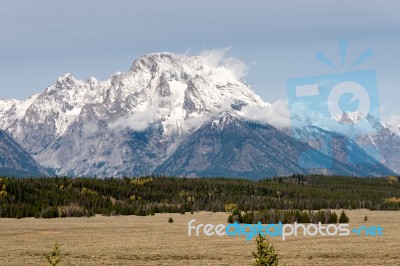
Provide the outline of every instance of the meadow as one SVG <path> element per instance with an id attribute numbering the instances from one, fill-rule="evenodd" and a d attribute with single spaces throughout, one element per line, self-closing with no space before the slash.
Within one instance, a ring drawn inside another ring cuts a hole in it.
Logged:
<path id="1" fill-rule="evenodd" d="M 208 212 L 202 211 L 191 214 L 167 213 L 150 216 L 106 216 L 98 215 L 89 218 L 79 217 L 46 219 L 28 218 L 19 219 L 9 218 L 0 219 L 0 238 L 2 242 L 0 249 L 0 265 L 45 265 L 44 254 L 48 253 L 56 242 L 61 243 L 61 250 L 64 255 L 64 262 L 60 265 L 226 265 L 252 265 L 253 260 L 252 253 L 255 249 L 255 240 L 246 241 L 244 237 L 188 236 L 188 222 L 192 219 L 196 219 L 196 223 L 227 223 L 228 212 Z M 314 237 L 289 237 L 285 242 L 277 237 L 269 238 L 285 265 L 400 265 L 400 212 L 392 211 L 371 211 L 363 209 L 361 210 L 345 210 L 350 219 L 350 226 L 370 225 L 378 225 L 384 228 L 384 236 L 380 236 Z M 167 223 L 170 216 L 175 222 Z M 366 215 L 368 220 L 364 221 Z"/>

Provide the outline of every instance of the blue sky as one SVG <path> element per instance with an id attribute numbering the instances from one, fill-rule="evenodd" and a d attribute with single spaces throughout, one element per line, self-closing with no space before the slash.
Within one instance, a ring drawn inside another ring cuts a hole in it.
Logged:
<path id="1" fill-rule="evenodd" d="M 263 99 L 269 102 L 287 98 L 286 82 L 289 78 L 335 73 L 339 72 L 315 60 L 315 53 L 324 52 L 334 63 L 340 64 L 338 40 L 344 38 L 349 41 L 347 62 L 351 64 L 364 50 L 371 49 L 375 55 L 355 69 L 359 70 L 372 68 L 376 70 L 382 110 L 386 117 L 399 112 L 398 101 L 400 97 L 400 0 L 374 1 L 237 1 L 220 0 L 186 1 L 181 0 L 159 1 L 93 1 L 20 1 L 0 1 L 0 71 L 1 87 L 0 98 L 24 98 L 41 91 L 63 74 L 69 72 L 81 80 L 93 76 L 101 80 L 108 79 L 111 74 L 117 71 L 127 71 L 135 58 L 147 53 L 158 52 L 188 53 L 195 55 L 210 49 L 231 47 L 228 54 L 246 63 L 249 67 L 246 80 Z"/>

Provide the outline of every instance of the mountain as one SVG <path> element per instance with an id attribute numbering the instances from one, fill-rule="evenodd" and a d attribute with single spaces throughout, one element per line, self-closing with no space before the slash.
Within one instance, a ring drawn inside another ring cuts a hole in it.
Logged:
<path id="1" fill-rule="evenodd" d="M 335 117 L 327 117 L 316 112 L 309 113 L 306 115 L 299 115 L 293 118 L 292 122 L 296 138 L 305 141 L 315 148 L 318 147 L 320 151 L 330 156 L 339 156 L 340 152 L 333 147 L 325 147 L 330 140 L 335 140 L 335 144 L 342 143 L 342 150 L 347 152 L 341 155 L 352 159 L 346 161 L 358 165 L 367 165 L 372 163 L 371 157 L 396 173 L 400 173 L 400 137 L 391 130 L 390 126 L 370 114 L 366 115 L 357 112 L 349 113 L 344 112 L 342 115 Z M 334 154 L 327 154 L 326 150 Z M 291 132 L 287 128 L 285 132 Z"/>
<path id="2" fill-rule="evenodd" d="M 41 93 L 21 102 L 12 104 L 11 108 L 3 112 L 2 116 L 7 118 L 2 126 L 42 165 L 56 170 L 57 174 L 86 175 L 120 175 L 146 174 L 151 172 L 163 158 L 169 156 L 184 137 L 214 115 L 227 110 L 244 113 L 246 106 L 268 111 L 269 104 L 264 103 L 245 83 L 237 78 L 236 74 L 223 66 L 208 63 L 204 57 L 183 57 L 162 53 L 148 55 L 136 60 L 128 72 L 114 74 L 110 80 L 100 82 L 93 78 L 83 81 L 77 80 L 69 74 L 63 76 Z"/>
<path id="3" fill-rule="evenodd" d="M 37 164 L 33 158 L 17 143 L 6 133 L 0 129 L 0 176 L 13 176 L 17 177 L 36 176 L 45 176 L 50 173 Z"/>
<path id="4" fill-rule="evenodd" d="M 236 61 L 221 59 L 209 54 L 193 57 L 174 55 L 167 53 L 148 54 L 136 60 L 129 71 L 115 73 L 108 81 L 99 81 L 94 78 L 81 81 L 68 74 L 60 77 L 41 93 L 24 100 L 0 100 L 0 128 L 6 131 L 43 167 L 54 170 L 57 175 L 86 176 L 111 176 L 142 175 L 154 173 L 164 173 L 169 175 L 265 177 L 293 173 L 325 173 L 349 175 L 386 175 L 394 173 L 352 142 L 354 154 L 367 158 L 367 164 L 362 166 L 354 164 L 342 157 L 332 158 L 309 143 L 298 139 L 267 123 L 265 117 L 273 115 L 271 105 L 262 101 L 242 79 L 241 65 Z M 347 145 L 337 145 L 336 154 L 348 154 Z M 303 167 L 307 163 L 316 164 L 309 169 Z M 333 166 L 324 168 L 329 162 Z"/>
<path id="5" fill-rule="evenodd" d="M 367 116 L 366 119 L 369 123 L 370 127 L 374 129 L 374 134 L 361 134 L 354 140 L 362 147 L 366 147 L 364 150 L 371 156 L 383 164 L 397 173 L 400 173 L 400 136 L 394 133 L 389 125 L 386 124 L 372 116 Z"/>
<path id="6" fill-rule="evenodd" d="M 295 129 L 297 135 L 302 137 L 300 139 L 307 139 L 307 142 L 311 147 L 332 159 L 327 165 L 328 168 L 338 169 L 335 162 L 341 162 L 347 165 L 346 170 L 354 169 L 352 175 L 370 176 L 383 175 L 396 175 L 395 171 L 381 163 L 378 159 L 372 156 L 357 143 L 348 136 L 335 132 L 323 129 L 319 127 L 310 126 L 306 128 L 299 128 Z M 307 153 L 314 153 L 314 151 L 307 151 Z M 312 165 L 312 162 L 308 162 L 307 165 Z"/>
<path id="7" fill-rule="evenodd" d="M 371 175 L 392 174 L 394 173 L 370 157 L 370 164 L 358 166 L 340 161 L 339 158 L 332 158 L 320 152 L 307 144 L 289 136 L 271 125 L 256 123 L 228 113 L 223 113 L 215 120 L 204 125 L 188 137 L 177 149 L 174 153 L 154 171 L 159 174 L 172 172 L 178 175 L 187 176 L 225 176 L 228 172 L 233 177 L 261 178 L 268 176 L 278 176 L 296 173 L 308 174 L 314 173 L 345 175 Z M 353 153 L 368 157 L 360 148 Z M 299 162 L 299 158 L 303 159 L 309 167 L 304 168 Z M 323 167 L 330 164 L 330 168 Z"/>

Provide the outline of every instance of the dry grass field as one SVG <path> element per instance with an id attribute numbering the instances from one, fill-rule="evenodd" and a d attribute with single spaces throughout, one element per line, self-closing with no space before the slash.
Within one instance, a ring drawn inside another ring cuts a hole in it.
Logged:
<path id="1" fill-rule="evenodd" d="M 46 219 L 27 218 L 23 219 L 0 219 L 0 265 L 45 265 L 43 253 L 50 252 L 54 243 L 59 242 L 65 258 L 63 265 L 224 265 L 251 265 L 253 260 L 251 253 L 255 248 L 255 241 L 246 241 L 243 237 L 187 236 L 187 222 L 195 218 L 197 223 L 226 223 L 228 214 L 222 213 L 209 213 L 203 212 L 193 214 L 158 214 L 154 216 L 142 217 L 133 216 L 78 218 Z M 384 229 L 384 237 L 353 236 L 343 237 L 290 237 L 284 242 L 279 238 L 271 238 L 271 242 L 275 245 L 277 251 L 282 257 L 281 261 L 289 265 L 400 265 L 400 212 L 375 212 L 364 210 L 347 211 L 351 227 L 362 225 L 381 225 Z M 176 221 L 171 224 L 167 222 L 170 216 Z M 368 221 L 364 222 L 364 215 L 368 215 Z"/>

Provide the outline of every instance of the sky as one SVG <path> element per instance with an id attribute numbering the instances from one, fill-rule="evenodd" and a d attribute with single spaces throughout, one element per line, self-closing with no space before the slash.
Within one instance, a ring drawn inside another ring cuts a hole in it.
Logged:
<path id="1" fill-rule="evenodd" d="M 323 1 L 319 0 L 301 1 L 250 1 L 219 0 L 187 1 L 180 0 L 112 1 L 91 0 L 81 1 L 72 0 L 68 1 L 40 0 L 34 1 L 0 0 L 0 98 L 6 99 L 13 98 L 21 99 L 42 91 L 59 77 L 67 72 L 80 79 L 94 77 L 104 81 L 117 71 L 128 71 L 134 59 L 148 53 L 163 52 L 196 55 L 208 50 L 229 48 L 228 55 L 244 62 L 248 67 L 246 81 L 266 102 L 287 101 L 286 82 L 291 78 L 314 76 L 350 71 L 349 67 L 364 51 L 371 49 L 373 56 L 351 70 L 374 69 L 377 76 L 381 112 L 385 119 L 398 119 L 400 112 L 398 103 L 400 96 L 400 0 L 376 1 Z M 348 40 L 346 63 L 342 68 L 338 42 L 341 38 Z M 339 69 L 332 68 L 315 59 L 317 52 L 325 54 Z"/>

